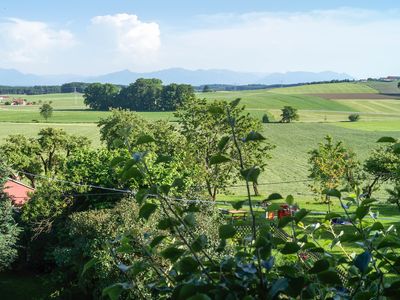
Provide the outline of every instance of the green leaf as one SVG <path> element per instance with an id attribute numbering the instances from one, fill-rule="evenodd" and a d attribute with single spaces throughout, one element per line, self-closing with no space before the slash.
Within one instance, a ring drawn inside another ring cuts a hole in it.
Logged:
<path id="1" fill-rule="evenodd" d="M 314 274 L 319 273 L 328 269 L 329 269 L 330 264 L 329 263 L 326 259 L 322 259 L 315 262 L 313 267 L 308 271 L 310 274 Z"/>
<path id="2" fill-rule="evenodd" d="M 206 235 L 202 234 L 197 237 L 191 245 L 191 248 L 194 250 L 192 251 L 198 252 L 205 248 L 207 246 L 208 240 Z"/>
<path id="3" fill-rule="evenodd" d="M 391 297 L 397 297 L 399 295 L 400 289 L 400 280 L 398 280 L 391 283 L 390 287 L 385 288 L 384 291 L 384 296 Z M 393 298 L 391 299 L 395 299 L 397 298 Z"/>
<path id="4" fill-rule="evenodd" d="M 281 253 L 284 254 L 291 254 L 296 253 L 300 250 L 300 246 L 296 243 L 294 242 L 287 242 L 281 250 Z"/>
<path id="5" fill-rule="evenodd" d="M 178 270 L 182 273 L 186 274 L 187 273 L 193 273 L 198 269 L 199 265 L 199 264 L 196 260 L 191 257 L 187 256 L 189 257 L 183 257 L 178 263 Z"/>
<path id="6" fill-rule="evenodd" d="M 222 239 L 227 239 L 232 238 L 234 237 L 236 233 L 236 229 L 231 224 L 227 224 L 225 225 L 221 225 L 219 228 L 219 237 Z"/>
<path id="7" fill-rule="evenodd" d="M 196 225 L 196 221 L 195 214 L 193 213 L 188 213 L 184 218 L 184 220 L 185 224 L 189 226 L 190 227 L 194 227 Z"/>
<path id="8" fill-rule="evenodd" d="M 149 190 L 141 188 L 143 189 L 139 189 L 135 195 L 135 197 L 136 201 L 140 204 L 142 204 L 145 199 L 146 199 L 148 195 L 148 191 Z"/>
<path id="9" fill-rule="evenodd" d="M 157 247 L 166 237 L 165 235 L 158 235 L 160 236 L 156 236 L 155 239 L 154 237 L 150 244 L 150 247 L 153 248 Z"/>
<path id="10" fill-rule="evenodd" d="M 265 136 L 264 138 L 260 133 L 252 131 L 253 132 L 251 132 L 246 136 L 245 141 L 245 142 L 254 141 L 261 141 L 265 140 Z"/>
<path id="11" fill-rule="evenodd" d="M 370 209 L 370 207 L 368 206 L 361 206 L 357 208 L 355 214 L 358 219 L 361 220 L 367 215 Z"/>
<path id="12" fill-rule="evenodd" d="M 292 195 L 288 195 L 286 198 L 286 203 L 289 205 L 293 205 L 294 203 L 294 197 Z"/>
<path id="13" fill-rule="evenodd" d="M 157 227 L 158 229 L 163 230 L 171 229 L 175 226 L 179 224 L 180 223 L 176 220 L 170 217 L 169 217 L 162 219 L 158 222 Z"/>
<path id="14" fill-rule="evenodd" d="M 288 279 L 286 278 L 280 278 L 274 282 L 271 288 L 268 293 L 268 299 L 275 299 L 275 297 L 278 293 L 286 291 L 289 287 Z"/>
<path id="15" fill-rule="evenodd" d="M 305 209 L 300 209 L 299 211 L 295 213 L 294 218 L 296 223 L 298 223 L 311 211 L 309 211 Z"/>
<path id="16" fill-rule="evenodd" d="M 113 167 L 115 167 L 121 163 L 125 161 L 126 158 L 122 157 L 115 157 L 115 159 L 114 157 L 110 163 L 110 166 Z"/>
<path id="17" fill-rule="evenodd" d="M 226 136 L 222 137 L 218 144 L 218 148 L 220 152 L 221 151 L 222 152 L 225 148 L 231 137 L 229 136 Z"/>
<path id="18" fill-rule="evenodd" d="M 293 217 L 291 216 L 285 216 L 279 220 L 278 225 L 279 228 L 283 228 L 292 221 L 293 221 Z"/>
<path id="19" fill-rule="evenodd" d="M 329 220 L 337 218 L 341 218 L 341 215 L 337 213 L 331 212 L 332 213 L 327 213 L 325 216 L 325 220 Z"/>
<path id="20" fill-rule="evenodd" d="M 342 285 L 342 281 L 341 281 L 340 277 L 336 271 L 330 270 L 326 270 L 328 271 L 324 271 L 317 274 L 318 279 L 323 283 L 333 285 Z"/>
<path id="21" fill-rule="evenodd" d="M 253 182 L 257 183 L 258 182 L 258 178 L 261 172 L 261 170 L 257 167 L 253 167 L 255 168 L 251 168 L 239 171 L 244 179 L 249 182 Z"/>
<path id="22" fill-rule="evenodd" d="M 158 205 L 153 203 L 145 203 L 140 209 L 139 213 L 139 217 L 147 220 L 155 211 L 157 209 Z"/>
<path id="23" fill-rule="evenodd" d="M 210 159 L 210 163 L 211 165 L 224 163 L 232 160 L 231 159 L 231 158 L 225 155 L 221 154 L 219 154 L 212 156 Z"/>
<path id="24" fill-rule="evenodd" d="M 98 261 L 98 259 L 97 258 L 93 258 L 91 259 L 87 262 L 85 264 L 82 271 L 81 276 L 83 276 L 89 269 L 93 268 Z"/>
<path id="25" fill-rule="evenodd" d="M 118 300 L 120 295 L 122 292 L 123 288 L 121 284 L 117 283 L 118 284 L 114 284 L 103 289 L 102 294 L 103 297 L 107 296 L 112 300 Z"/>
<path id="26" fill-rule="evenodd" d="M 243 204 L 247 201 L 245 200 L 241 200 L 243 201 L 239 201 L 232 203 L 232 207 L 237 210 L 240 210 L 243 206 Z"/>
<path id="27" fill-rule="evenodd" d="M 368 251 L 366 251 L 358 255 L 357 256 L 354 261 L 354 265 L 362 272 L 360 273 L 365 273 L 365 272 L 368 268 L 368 266 L 371 260 L 371 253 Z"/>
<path id="28" fill-rule="evenodd" d="M 386 136 L 384 137 L 382 137 L 376 142 L 381 143 L 395 143 L 397 140 L 395 138 Z"/>
<path id="29" fill-rule="evenodd" d="M 363 206 L 366 206 L 377 201 L 376 199 L 370 198 L 368 199 L 366 199 L 361 202 L 362 207 Z"/>
<path id="30" fill-rule="evenodd" d="M 136 145 L 140 145 L 149 143 L 153 142 L 157 142 L 156 141 L 152 136 L 148 135 L 142 135 L 140 136 L 139 136 L 136 142 Z"/>
<path id="31" fill-rule="evenodd" d="M 165 258 L 171 260 L 169 261 L 174 262 L 178 260 L 181 255 L 185 252 L 185 250 L 174 247 L 170 247 L 168 248 L 167 248 L 161 252 L 161 256 Z"/>
<path id="32" fill-rule="evenodd" d="M 370 233 L 372 231 L 377 231 L 384 230 L 384 227 L 381 222 L 375 222 L 369 229 Z"/>
<path id="33" fill-rule="evenodd" d="M 134 179 L 136 182 L 140 182 L 143 178 L 143 174 L 139 169 L 138 167 L 134 166 L 133 165 L 130 169 L 123 173 L 125 174 L 122 175 L 122 179 L 126 180 L 130 179 Z"/>
<path id="34" fill-rule="evenodd" d="M 230 102 L 230 106 L 233 108 L 234 108 L 240 103 L 241 99 L 242 98 L 236 98 L 236 99 Z"/>
<path id="35" fill-rule="evenodd" d="M 335 197 L 340 199 L 341 197 L 341 192 L 336 189 L 325 189 L 322 193 L 322 194 L 326 194 L 324 195 Z"/>
<path id="36" fill-rule="evenodd" d="M 283 199 L 283 196 L 281 194 L 277 193 L 273 193 L 271 194 L 270 194 L 266 200 L 268 201 L 277 200 Z"/>
<path id="37" fill-rule="evenodd" d="M 281 204 L 277 203 L 273 203 L 269 205 L 268 206 L 266 210 L 269 211 L 276 211 L 280 209 L 281 208 Z"/>

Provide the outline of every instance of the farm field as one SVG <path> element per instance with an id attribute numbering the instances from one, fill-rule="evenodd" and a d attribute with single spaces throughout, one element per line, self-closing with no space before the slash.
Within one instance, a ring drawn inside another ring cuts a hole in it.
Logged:
<path id="1" fill-rule="evenodd" d="M 280 88 L 269 90 L 274 93 L 287 94 L 316 94 L 339 93 L 378 93 L 378 90 L 362 83 L 356 83 L 348 82 L 350 83 L 344 82 L 346 83 L 332 83 L 316 84 L 304 85 L 291 87 Z"/>

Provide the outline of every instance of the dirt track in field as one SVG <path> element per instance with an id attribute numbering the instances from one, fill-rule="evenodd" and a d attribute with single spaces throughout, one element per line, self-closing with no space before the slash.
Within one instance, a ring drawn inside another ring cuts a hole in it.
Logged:
<path id="1" fill-rule="evenodd" d="M 383 94 L 363 93 L 328 93 L 324 94 L 308 94 L 311 96 L 315 96 L 327 99 L 339 100 L 342 99 L 350 99 L 348 100 L 354 99 L 361 100 L 366 99 L 364 100 L 378 99 L 376 100 L 383 99 L 400 99 L 400 94 Z"/>

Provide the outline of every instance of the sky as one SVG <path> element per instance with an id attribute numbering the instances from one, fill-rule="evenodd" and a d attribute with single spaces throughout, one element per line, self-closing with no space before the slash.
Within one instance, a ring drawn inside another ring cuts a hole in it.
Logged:
<path id="1" fill-rule="evenodd" d="M 239 71 L 268 73 L 295 71 L 332 71 L 349 74 L 357 78 L 376 77 L 390 75 L 400 75 L 400 60 L 396 58 L 400 49 L 400 2 L 385 0 L 374 1 L 308 0 L 201 0 L 71 0 L 67 1 L 41 0 L 2 0 L 0 4 L 0 68 L 12 68 L 26 73 L 45 74 L 67 74 L 96 75 L 128 69 L 139 72 L 154 71 L 168 68 L 205 69 L 225 69 Z"/>

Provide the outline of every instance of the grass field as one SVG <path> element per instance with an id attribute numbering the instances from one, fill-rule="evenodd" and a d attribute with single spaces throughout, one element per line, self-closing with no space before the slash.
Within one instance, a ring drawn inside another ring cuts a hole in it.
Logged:
<path id="1" fill-rule="evenodd" d="M 387 82 L 377 81 L 368 81 L 363 84 L 367 85 L 372 88 L 377 90 L 381 93 L 394 94 L 400 94 L 400 90 L 398 87 L 398 85 L 400 81 Z"/>
<path id="2" fill-rule="evenodd" d="M 297 86 L 293 87 L 280 88 L 269 90 L 274 93 L 287 94 L 308 94 L 341 93 L 378 93 L 378 90 L 369 86 L 365 84 L 359 83 L 328 83 L 324 84 L 314 84 Z"/>

